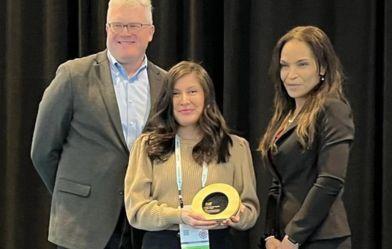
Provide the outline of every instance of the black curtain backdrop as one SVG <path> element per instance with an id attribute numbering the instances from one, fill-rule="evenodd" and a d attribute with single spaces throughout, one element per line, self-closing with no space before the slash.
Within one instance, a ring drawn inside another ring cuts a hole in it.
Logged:
<path id="1" fill-rule="evenodd" d="M 354 111 L 356 127 L 356 138 L 352 149 L 344 197 L 353 234 L 353 248 L 374 249 L 390 249 L 392 242 L 392 168 L 388 167 L 392 159 L 392 33 L 392 2 L 387 0 L 294 0 L 153 0 L 156 32 L 147 54 L 151 60 L 166 69 L 183 59 L 191 59 L 201 63 L 209 72 L 215 82 L 218 100 L 226 119 L 232 128 L 250 141 L 254 156 L 260 201 L 263 209 L 270 176 L 263 167 L 255 150 L 272 112 L 273 87 L 266 75 L 273 46 L 279 37 L 293 27 L 299 25 L 317 25 L 329 35 L 344 66 L 347 78 L 345 91 Z M 48 0 L 25 1 L 21 0 L 2 0 L 0 6 L 0 59 L 0 248 L 14 249 L 35 248 L 55 248 L 47 241 L 48 223 L 51 198 L 34 169 L 29 156 L 31 139 L 38 105 L 44 90 L 52 79 L 59 64 L 67 60 L 97 52 L 105 48 L 105 29 L 107 0 L 52 1 Z M 253 230 L 235 233 L 235 248 L 256 248 L 262 232 L 264 210 Z"/>

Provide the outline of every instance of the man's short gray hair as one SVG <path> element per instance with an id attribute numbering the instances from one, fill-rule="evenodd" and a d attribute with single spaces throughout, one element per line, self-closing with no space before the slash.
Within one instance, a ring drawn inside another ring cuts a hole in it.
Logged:
<path id="1" fill-rule="evenodd" d="M 109 9 L 114 5 L 128 5 L 132 6 L 137 5 L 141 5 L 146 8 L 149 14 L 149 17 L 151 24 L 153 23 L 152 18 L 152 7 L 151 0 L 110 0 L 108 3 L 108 11 L 109 13 Z"/>

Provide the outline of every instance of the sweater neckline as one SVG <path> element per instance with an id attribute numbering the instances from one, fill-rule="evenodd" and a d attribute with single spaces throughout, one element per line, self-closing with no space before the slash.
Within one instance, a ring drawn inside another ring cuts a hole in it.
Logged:
<path id="1" fill-rule="evenodd" d="M 202 137 L 192 138 L 183 138 L 180 136 L 179 136 L 181 144 L 194 146 L 195 145 L 202 140 Z"/>

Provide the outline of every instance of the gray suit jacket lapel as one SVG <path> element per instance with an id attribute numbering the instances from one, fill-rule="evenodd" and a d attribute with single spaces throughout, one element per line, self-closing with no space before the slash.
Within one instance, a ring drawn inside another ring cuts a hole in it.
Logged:
<path id="1" fill-rule="evenodd" d="M 148 62 L 147 66 L 147 70 L 149 81 L 150 87 L 151 105 L 151 109 L 148 120 L 149 120 L 154 112 L 153 109 L 158 98 L 159 93 L 161 89 L 163 79 L 164 75 L 162 75 L 160 70 L 154 64 L 149 61 Z"/>
<path id="2" fill-rule="evenodd" d="M 111 120 L 115 131 L 116 131 L 117 137 L 121 142 L 125 152 L 128 152 L 128 148 L 124 137 L 121 125 L 121 120 L 120 116 L 117 102 L 110 70 L 109 63 L 106 50 L 97 54 L 96 69 L 96 80 L 98 83 L 99 88 L 107 109 L 106 109 Z"/>

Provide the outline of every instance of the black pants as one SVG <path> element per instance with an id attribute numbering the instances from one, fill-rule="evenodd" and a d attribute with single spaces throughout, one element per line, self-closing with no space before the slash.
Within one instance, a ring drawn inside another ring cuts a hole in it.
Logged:
<path id="1" fill-rule="evenodd" d="M 330 239 L 312 241 L 308 241 L 303 244 L 298 248 L 301 249 L 351 249 L 351 236 L 347 236 L 345 237 Z M 265 248 L 265 243 L 263 238 L 262 241 L 259 245 L 259 248 L 261 249 Z"/>
<path id="2" fill-rule="evenodd" d="M 130 226 L 127 220 L 125 210 L 126 209 L 122 208 L 119 218 L 114 231 L 107 244 L 104 249 L 141 249 L 144 231 L 133 228 Z M 58 249 L 67 249 L 67 248 L 59 246 L 58 245 Z"/>
<path id="3" fill-rule="evenodd" d="M 166 230 L 162 231 L 146 232 L 143 239 L 142 249 L 181 249 L 180 239 L 178 231 L 173 231 Z M 229 229 L 223 229 L 219 230 L 210 230 L 209 233 L 210 249 L 231 249 L 231 246 L 229 234 Z"/>
<path id="4" fill-rule="evenodd" d="M 332 239 L 321 240 L 306 242 L 300 246 L 300 249 L 351 249 L 351 237 L 349 236 L 347 237 L 338 238 Z"/>

